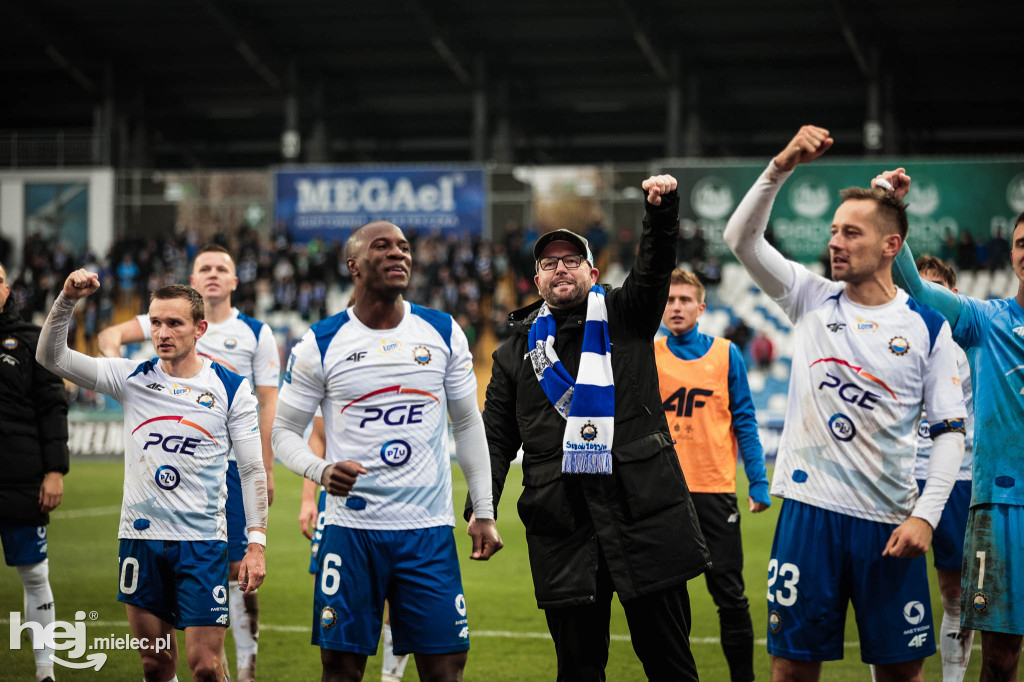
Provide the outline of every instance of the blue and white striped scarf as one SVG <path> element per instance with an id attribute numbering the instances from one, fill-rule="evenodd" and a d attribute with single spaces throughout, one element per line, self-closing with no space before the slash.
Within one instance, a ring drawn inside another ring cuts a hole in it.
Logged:
<path id="1" fill-rule="evenodd" d="M 614 434 L 614 386 L 610 354 L 611 350 L 605 294 L 602 287 L 594 285 L 589 292 L 582 350 L 577 378 L 575 382 L 553 350 L 557 324 L 546 303 L 542 305 L 528 335 L 529 353 L 538 381 L 557 412 L 566 420 L 563 448 L 562 472 L 567 473 L 612 474 L 611 448 Z"/>

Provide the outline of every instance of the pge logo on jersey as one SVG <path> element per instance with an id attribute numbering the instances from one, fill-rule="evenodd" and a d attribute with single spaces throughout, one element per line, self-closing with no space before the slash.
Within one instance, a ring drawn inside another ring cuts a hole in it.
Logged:
<path id="1" fill-rule="evenodd" d="M 178 415 L 169 415 L 157 417 L 147 420 L 135 428 L 132 432 L 133 436 L 146 426 L 156 422 L 173 421 L 198 433 L 194 436 L 187 436 L 180 433 L 166 433 L 154 427 L 140 435 L 144 440 L 139 443 L 143 452 L 158 448 L 163 452 L 191 456 L 195 456 L 197 447 L 204 442 L 204 436 L 219 445 L 217 440 L 203 427 Z"/>

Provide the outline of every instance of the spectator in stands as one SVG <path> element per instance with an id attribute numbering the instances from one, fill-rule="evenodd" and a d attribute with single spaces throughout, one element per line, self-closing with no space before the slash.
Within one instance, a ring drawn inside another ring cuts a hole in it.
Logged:
<path id="1" fill-rule="evenodd" d="M 957 248 L 957 252 L 956 261 L 958 270 L 962 272 L 970 271 L 974 271 L 977 266 L 976 256 L 977 250 L 975 242 L 969 230 L 963 229 L 960 234 L 960 239 Z"/>
<path id="2" fill-rule="evenodd" d="M 1004 236 L 1002 226 L 998 226 L 995 233 L 987 244 L 987 267 L 993 272 L 1006 266 L 1010 261 L 1010 256 L 1011 250 L 1009 242 Z"/>
<path id="3" fill-rule="evenodd" d="M 770 371 L 774 357 L 774 347 L 772 342 L 769 337 L 761 331 L 751 342 L 751 353 L 752 359 L 756 362 L 758 367 L 763 371 Z"/>
<path id="4" fill-rule="evenodd" d="M 956 241 L 951 229 L 947 226 L 944 230 L 944 235 L 939 254 L 940 259 L 949 264 L 956 262 L 957 248 Z"/>
<path id="5" fill-rule="evenodd" d="M 750 340 L 752 332 L 743 320 L 738 318 L 735 322 L 728 327 L 724 336 L 737 346 L 741 353 L 745 352 L 747 344 Z"/>

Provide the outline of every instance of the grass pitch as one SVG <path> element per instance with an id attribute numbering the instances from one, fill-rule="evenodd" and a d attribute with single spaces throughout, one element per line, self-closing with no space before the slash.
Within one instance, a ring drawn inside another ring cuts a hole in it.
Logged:
<path id="1" fill-rule="evenodd" d="M 469 562 L 470 543 L 461 518 L 456 533 L 469 612 L 472 647 L 464 678 L 471 681 L 554 680 L 555 656 L 543 616 L 534 599 L 523 528 L 514 508 L 520 491 L 521 470 L 514 466 L 499 511 L 499 528 L 506 547 L 489 562 Z M 117 530 L 123 471 L 122 462 L 75 460 L 65 483 L 64 501 L 49 528 L 50 573 L 58 620 L 73 621 L 76 610 L 86 612 L 87 638 L 129 635 L 123 604 L 116 602 Z M 271 512 L 267 583 L 260 589 L 261 627 L 258 679 L 269 682 L 320 679 L 319 650 L 310 645 L 313 577 L 308 574 L 309 543 L 299 532 L 297 520 L 301 480 L 282 467 L 276 469 L 276 496 Z M 767 614 L 765 597 L 767 565 L 779 503 L 777 499 L 767 512 L 754 516 L 742 509 L 747 589 L 756 636 L 755 669 L 758 679 L 768 680 L 768 657 L 764 643 Z M 730 679 L 718 640 L 717 614 L 701 577 L 689 583 L 693 618 L 691 641 L 701 678 L 714 682 Z M 29 646 L 23 637 L 21 650 L 9 650 L 9 612 L 22 608 L 22 589 L 14 569 L 0 567 L 0 681 L 34 680 L 34 664 Z M 614 603 L 611 622 L 612 643 L 606 677 L 612 682 L 645 679 L 628 639 L 628 629 L 620 605 Z M 57 680 L 97 681 L 140 680 L 142 664 L 134 651 L 107 651 L 108 660 L 100 671 L 57 668 Z M 822 680 L 870 680 L 870 672 L 860 660 L 852 611 L 848 614 L 846 660 L 824 664 Z M 935 655 L 926 662 L 925 679 L 941 680 L 941 663 Z M 936 625 L 942 617 L 935 575 L 931 573 L 932 604 Z M 456 466 L 455 495 L 459 510 L 467 488 Z M 980 660 L 977 640 L 966 679 L 977 679 Z M 369 659 L 365 680 L 379 679 L 380 659 Z M 178 674 L 182 681 L 191 679 L 182 654 Z M 228 630 L 228 656 L 234 672 L 233 641 Z M 417 680 L 414 662 L 410 662 L 404 679 Z M 184 636 L 179 636 L 180 651 L 184 650 Z"/>

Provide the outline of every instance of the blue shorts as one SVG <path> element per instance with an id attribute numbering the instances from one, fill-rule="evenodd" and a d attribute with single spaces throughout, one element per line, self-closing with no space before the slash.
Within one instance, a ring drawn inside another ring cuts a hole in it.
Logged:
<path id="1" fill-rule="evenodd" d="M 145 609 L 178 629 L 194 626 L 228 626 L 228 564 L 226 543 L 219 541 L 174 541 L 121 539 L 119 545 L 119 588 L 118 601 Z"/>
<path id="2" fill-rule="evenodd" d="M 932 545 L 934 556 L 934 565 L 936 569 L 950 571 L 961 571 L 963 566 L 964 546 L 972 489 L 972 480 L 955 481 L 955 483 L 933 535 Z M 917 479 L 919 491 L 923 491 L 925 480 Z"/>
<path id="3" fill-rule="evenodd" d="M 968 520 L 968 532 L 964 555 L 961 609 L 963 626 L 975 630 L 1016 634 L 1024 634 L 1024 546 L 1021 539 L 1024 535 L 1024 507 L 1004 504 L 983 504 L 971 508 Z"/>
<path id="4" fill-rule="evenodd" d="M 366 530 L 327 525 L 319 553 L 314 599 L 312 643 L 324 649 L 374 655 L 380 638 L 385 598 L 389 601 L 395 655 L 411 653 L 440 654 L 461 652 L 469 649 L 467 613 L 452 527 L 446 526 L 409 530 Z"/>
<path id="5" fill-rule="evenodd" d="M 23 566 L 35 564 L 47 559 L 47 531 L 46 526 L 37 526 L 0 524 L 0 540 L 2 544 L 6 566 Z"/>
<path id="6" fill-rule="evenodd" d="M 865 663 L 881 665 L 922 659 L 936 652 L 925 556 L 907 560 L 880 556 L 896 525 L 861 519 L 786 499 L 782 506 L 773 544 L 768 574 L 768 651 L 772 655 L 789 659 L 811 661 L 842 660 L 847 603 L 853 602 L 860 639 L 861 657 Z"/>
<path id="7" fill-rule="evenodd" d="M 316 527 L 311 542 L 311 556 L 309 568 L 309 573 L 315 575 L 317 571 L 317 559 L 322 539 L 325 520 L 325 513 L 326 491 L 321 490 L 319 497 Z"/>
<path id="8" fill-rule="evenodd" d="M 243 559 L 248 549 L 247 530 L 244 510 L 240 477 L 236 461 L 229 461 L 226 476 L 227 491 L 226 512 L 226 517 L 228 541 L 228 561 L 237 563 Z"/>

